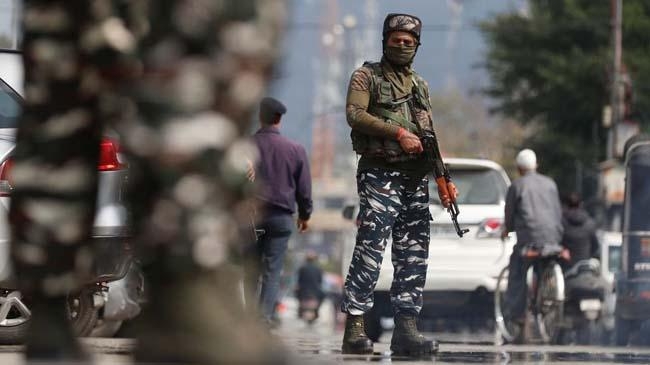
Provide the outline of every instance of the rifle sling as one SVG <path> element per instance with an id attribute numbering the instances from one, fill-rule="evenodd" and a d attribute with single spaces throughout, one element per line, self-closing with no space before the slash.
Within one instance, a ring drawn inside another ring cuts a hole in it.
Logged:
<path id="1" fill-rule="evenodd" d="M 382 108 L 370 107 L 368 112 L 374 115 L 380 116 L 396 123 L 410 131 L 418 131 L 418 125 L 401 115 L 397 113 L 392 112 Z"/>

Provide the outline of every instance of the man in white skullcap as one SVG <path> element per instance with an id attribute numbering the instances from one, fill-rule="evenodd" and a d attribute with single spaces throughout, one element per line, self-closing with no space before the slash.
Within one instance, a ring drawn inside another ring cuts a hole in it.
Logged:
<path id="1" fill-rule="evenodd" d="M 511 323 L 523 323 L 526 301 L 526 284 L 524 276 L 528 265 L 521 255 L 522 249 L 529 245 L 559 245 L 563 235 L 562 214 L 558 190 L 554 181 L 550 178 L 537 172 L 537 160 L 535 152 L 529 149 L 523 149 L 516 157 L 516 164 L 521 177 L 513 182 L 509 188 L 506 196 L 504 229 L 502 233 L 502 239 L 506 238 L 509 232 L 515 231 L 517 237 L 517 241 L 510 258 L 508 284 L 504 309 L 504 317 Z"/>

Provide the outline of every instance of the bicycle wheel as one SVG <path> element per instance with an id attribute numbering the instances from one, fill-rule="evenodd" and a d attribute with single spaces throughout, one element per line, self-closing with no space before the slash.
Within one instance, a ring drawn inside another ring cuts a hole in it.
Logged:
<path id="1" fill-rule="evenodd" d="M 496 287 L 494 293 L 494 307 L 496 330 L 495 342 L 498 345 L 502 344 L 504 340 L 507 342 L 513 342 L 514 336 L 508 328 L 512 328 L 511 324 L 507 323 L 503 313 L 503 308 L 507 286 L 507 280 L 509 271 L 507 266 L 503 268 L 498 277 Z"/>
<path id="2" fill-rule="evenodd" d="M 535 315 L 536 321 L 541 338 L 546 343 L 555 343 L 560 333 L 563 319 L 564 301 L 564 295 L 565 291 L 563 274 L 559 265 L 553 262 L 545 268 L 542 272 L 538 282 L 537 293 L 535 307 Z"/>

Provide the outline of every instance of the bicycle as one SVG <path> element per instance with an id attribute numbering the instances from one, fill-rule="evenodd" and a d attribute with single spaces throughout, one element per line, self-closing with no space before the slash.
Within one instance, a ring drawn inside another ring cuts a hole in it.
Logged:
<path id="1" fill-rule="evenodd" d="M 524 343 L 528 341 L 526 329 L 530 327 L 531 316 L 534 320 L 539 336 L 543 343 L 556 343 L 562 327 L 564 311 L 565 293 L 565 284 L 562 269 L 559 263 L 561 259 L 566 258 L 566 251 L 562 246 L 556 244 L 552 245 L 527 245 L 520 252 L 527 265 L 526 276 L 527 291 L 526 298 L 526 313 L 524 320 L 521 339 Z M 516 338 L 512 331 L 513 323 L 507 323 L 508 319 L 504 317 L 502 309 L 506 293 L 508 273 L 508 265 L 499 274 L 495 291 L 495 319 L 497 330 L 497 339 L 513 343 Z"/>

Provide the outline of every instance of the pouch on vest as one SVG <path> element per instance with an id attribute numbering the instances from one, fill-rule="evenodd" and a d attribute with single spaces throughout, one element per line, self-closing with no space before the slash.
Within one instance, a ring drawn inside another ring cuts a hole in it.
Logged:
<path id="1" fill-rule="evenodd" d="M 352 128 L 350 135 L 352 142 L 352 147 L 355 152 L 359 154 L 363 154 L 368 148 L 369 142 L 370 137 L 353 129 Z"/>

